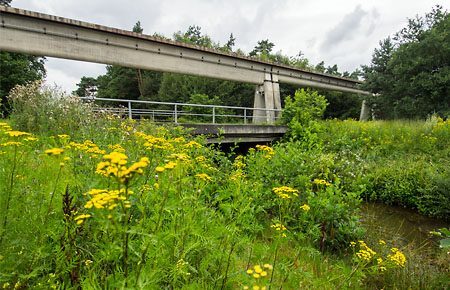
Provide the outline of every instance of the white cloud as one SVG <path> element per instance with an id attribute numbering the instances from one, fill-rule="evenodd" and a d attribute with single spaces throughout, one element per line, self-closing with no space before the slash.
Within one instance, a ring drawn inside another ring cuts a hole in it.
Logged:
<path id="1" fill-rule="evenodd" d="M 380 40 L 394 33 L 406 25 L 406 18 L 417 14 L 423 15 L 440 1 L 432 0 L 413 1 L 407 0 L 349 0 L 343 1 L 321 0 L 194 0 L 190 1 L 180 0 L 151 1 L 145 0 L 122 1 L 110 0 L 13 0 L 12 6 L 128 30 L 132 28 L 136 21 L 140 20 L 144 29 L 144 33 L 151 34 L 158 32 L 170 37 L 176 31 L 184 31 L 190 25 L 198 25 L 216 41 L 226 42 L 231 32 L 237 38 L 236 47 L 248 51 L 252 50 L 258 40 L 268 39 L 276 44 L 274 50 L 290 55 L 295 55 L 301 50 L 313 64 L 324 59 L 326 65 L 337 64 L 341 70 L 352 70 L 370 61 L 372 52 Z M 104 66 L 67 60 L 50 59 L 46 64 L 48 82 L 57 84 L 70 93 L 82 76 L 95 76 L 104 72 Z"/>

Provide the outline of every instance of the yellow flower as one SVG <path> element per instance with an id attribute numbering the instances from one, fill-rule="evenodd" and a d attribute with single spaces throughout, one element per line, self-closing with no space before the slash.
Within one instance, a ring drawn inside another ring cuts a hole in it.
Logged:
<path id="1" fill-rule="evenodd" d="M 261 277 L 266 277 L 268 273 L 265 271 L 263 271 L 260 273 Z"/>
<path id="2" fill-rule="evenodd" d="M 82 214 L 80 215 L 79 215 L 76 217 L 74 219 L 78 225 L 82 224 L 84 221 L 86 219 L 92 216 L 89 214 Z"/>
<path id="3" fill-rule="evenodd" d="M 164 167 L 166 169 L 174 169 L 177 164 L 177 163 L 171 161 L 167 163 Z"/>
<path id="4" fill-rule="evenodd" d="M 326 181 L 327 180 L 319 179 L 314 179 L 313 183 L 318 185 L 322 185 L 329 186 L 332 184 Z"/>
<path id="5" fill-rule="evenodd" d="M 249 269 L 245 272 L 250 275 L 253 274 L 253 270 L 251 269 Z"/>
<path id="6" fill-rule="evenodd" d="M 254 268 L 255 272 L 259 274 L 263 271 L 260 265 L 255 265 Z"/>
<path id="7" fill-rule="evenodd" d="M 406 258 L 404 254 L 397 248 L 392 248 L 391 251 L 393 254 L 388 255 L 387 258 L 399 267 L 404 267 L 406 263 Z"/>
<path id="8" fill-rule="evenodd" d="M 14 141 L 10 141 L 5 143 L 0 144 L 0 146 L 4 147 L 13 146 L 19 146 L 23 145 L 23 143 Z"/>
<path id="9" fill-rule="evenodd" d="M 196 174 L 195 176 L 200 179 L 204 181 L 212 181 L 212 178 L 208 175 L 204 173 L 199 173 L 201 174 Z"/>
<path id="10" fill-rule="evenodd" d="M 290 199 L 294 196 L 298 197 L 298 190 L 292 188 L 287 186 L 282 186 L 280 187 L 276 187 L 272 189 L 274 193 L 283 199 Z"/>
<path id="11" fill-rule="evenodd" d="M 159 166 L 155 168 L 155 171 L 159 173 L 163 172 L 165 169 L 164 167 Z"/>
<path id="12" fill-rule="evenodd" d="M 31 134 L 26 132 L 18 131 L 6 131 L 5 133 L 11 137 L 17 137 L 26 136 L 30 136 Z"/>
<path id="13" fill-rule="evenodd" d="M 379 240 L 379 245 L 386 245 L 386 242 L 383 240 Z"/>
<path id="14" fill-rule="evenodd" d="M 259 279 L 260 278 L 260 274 L 256 273 L 254 275 L 253 273 L 253 277 L 256 279 Z"/>
<path id="15" fill-rule="evenodd" d="M 271 270 L 273 269 L 273 266 L 271 264 L 267 264 L 267 263 L 262 266 L 265 268 Z"/>
<path id="16" fill-rule="evenodd" d="M 64 152 L 64 149 L 58 148 L 54 148 L 46 150 L 45 149 L 45 154 L 53 156 L 60 155 Z"/>
<path id="17" fill-rule="evenodd" d="M 310 206 L 306 204 L 303 205 L 299 207 L 304 210 L 306 212 L 308 212 L 310 210 Z"/>

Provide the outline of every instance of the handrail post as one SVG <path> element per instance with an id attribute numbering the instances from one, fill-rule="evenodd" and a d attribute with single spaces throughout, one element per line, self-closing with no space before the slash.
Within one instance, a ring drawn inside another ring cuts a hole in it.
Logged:
<path id="1" fill-rule="evenodd" d="M 131 103 L 132 102 L 128 101 L 128 115 L 129 119 L 132 119 L 132 110 Z"/>
<path id="2" fill-rule="evenodd" d="M 174 117 L 176 125 L 178 122 L 177 118 L 178 120 L 177 111 L 177 104 L 175 104 L 174 107 Z"/>
<path id="3" fill-rule="evenodd" d="M 244 109 L 244 124 L 247 124 L 247 109 Z"/>
<path id="4" fill-rule="evenodd" d="M 216 121 L 215 120 L 215 108 L 213 105 L 212 110 L 212 121 L 214 125 Z"/>

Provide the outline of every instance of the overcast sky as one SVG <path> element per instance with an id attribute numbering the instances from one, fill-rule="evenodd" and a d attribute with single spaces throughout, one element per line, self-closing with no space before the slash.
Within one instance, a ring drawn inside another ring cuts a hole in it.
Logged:
<path id="1" fill-rule="evenodd" d="M 236 47 L 248 52 L 252 50 L 258 40 L 268 39 L 275 44 L 274 51 L 280 51 L 284 54 L 295 56 L 300 50 L 314 65 L 324 59 L 326 65 L 337 64 L 340 70 L 352 71 L 361 65 L 369 63 L 374 48 L 378 46 L 379 40 L 391 35 L 406 25 L 407 19 L 430 11 L 435 4 L 443 5 L 445 9 L 450 9 L 450 0 L 309 0 L 158 0 L 131 0 L 13 0 L 11 6 L 128 30 L 139 20 L 146 34 L 160 33 L 170 37 L 177 31 L 185 31 L 189 25 L 198 25 L 202 27 L 202 31 L 221 43 L 225 43 L 232 32 L 236 38 Z M 105 65 L 50 58 L 46 61 L 47 83 L 57 85 L 70 92 L 76 88 L 76 84 L 82 76 L 96 76 L 105 72 Z"/>

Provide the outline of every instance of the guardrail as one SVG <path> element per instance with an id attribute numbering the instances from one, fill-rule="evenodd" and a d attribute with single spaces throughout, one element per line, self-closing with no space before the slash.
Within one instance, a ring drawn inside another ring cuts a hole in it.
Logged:
<path id="1" fill-rule="evenodd" d="M 100 111 L 105 111 L 121 115 L 127 115 L 129 119 L 148 118 L 160 122 L 173 122 L 178 123 L 186 121 L 207 123 L 212 122 L 212 124 L 229 123 L 237 123 L 232 120 L 238 120 L 238 123 L 265 123 L 267 113 L 273 111 L 275 116 L 275 120 L 280 118 L 282 110 L 276 109 L 241 107 L 234 106 L 212 105 L 183 103 L 163 102 L 136 100 L 87 97 L 83 97 L 79 99 L 94 103 L 98 106 L 95 110 Z M 254 112 L 265 112 L 260 116 Z M 99 106 L 102 102 L 105 106 Z"/>

